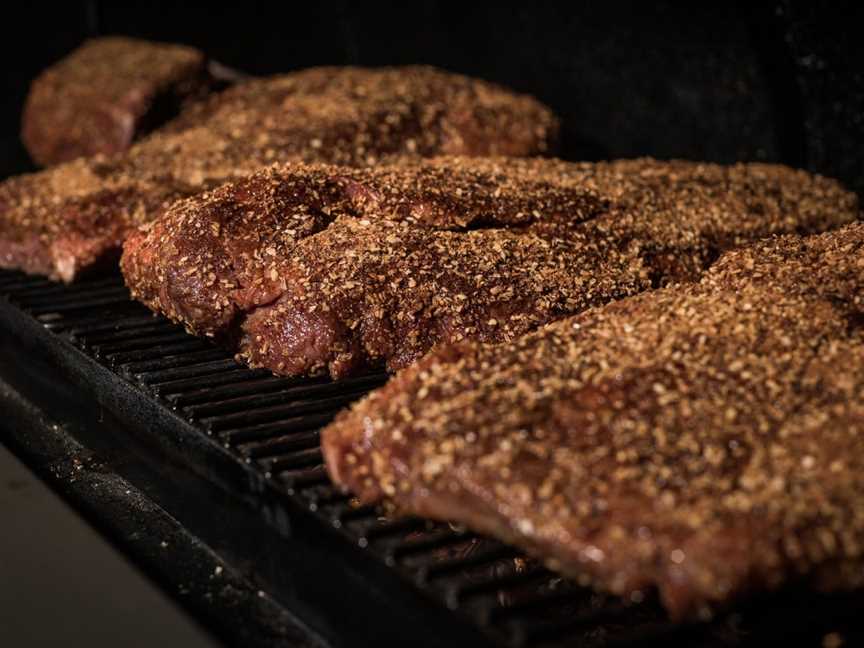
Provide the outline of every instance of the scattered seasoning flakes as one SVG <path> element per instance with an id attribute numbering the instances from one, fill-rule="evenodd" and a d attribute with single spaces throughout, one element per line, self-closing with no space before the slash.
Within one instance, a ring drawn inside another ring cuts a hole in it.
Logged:
<path id="1" fill-rule="evenodd" d="M 245 82 L 187 109 L 168 126 L 143 139 L 121 155 L 80 158 L 38 173 L 14 177 L 0 184 L 0 265 L 51 276 L 67 282 L 117 248 L 131 231 L 158 218 L 173 202 L 211 189 L 275 163 L 302 161 L 357 166 L 376 164 L 382 157 L 396 153 L 429 156 L 446 152 L 482 156 L 496 151 L 513 156 L 547 153 L 557 137 L 558 123 L 551 111 L 534 99 L 476 79 L 419 66 L 370 69 L 351 67 L 317 68 Z M 226 223 L 215 221 L 207 226 L 206 234 L 219 238 Z"/>
<path id="2" fill-rule="evenodd" d="M 864 331 L 859 323 L 864 304 L 864 222 L 819 235 L 778 237 L 725 253 L 699 280 L 643 293 L 556 322 L 504 345 L 473 343 L 440 347 L 342 414 L 321 435 L 330 476 L 368 503 L 384 499 L 406 513 L 434 514 L 504 538 L 545 559 L 551 567 L 624 597 L 653 586 L 674 618 L 697 618 L 749 589 L 774 589 L 786 579 L 805 577 L 834 588 L 864 587 Z"/>
<path id="3" fill-rule="evenodd" d="M 777 232 L 826 228 L 854 217 L 847 195 L 834 182 L 778 166 L 754 165 L 724 166 L 647 160 L 576 164 L 547 159 L 451 157 L 430 159 L 396 158 L 371 170 L 298 163 L 271 167 L 246 179 L 174 204 L 160 220 L 128 239 L 122 269 L 135 297 L 196 333 L 233 343 L 241 360 L 286 375 L 329 373 L 338 378 L 381 363 L 393 371 L 412 363 L 437 345 L 471 339 L 494 344 L 513 340 L 549 322 L 668 283 L 695 279 L 714 258 L 718 249 Z M 231 236 L 208 237 L 214 220 Z M 706 455 L 722 463 L 722 456 L 712 449 Z M 671 391 L 663 399 L 670 404 L 678 397 Z"/>

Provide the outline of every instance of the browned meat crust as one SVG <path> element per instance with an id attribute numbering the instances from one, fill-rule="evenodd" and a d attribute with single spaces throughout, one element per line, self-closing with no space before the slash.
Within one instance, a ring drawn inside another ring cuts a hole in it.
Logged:
<path id="1" fill-rule="evenodd" d="M 162 112 L 166 118 L 187 102 L 203 99 L 212 85 L 203 53 L 193 48 L 119 37 L 107 37 L 88 41 L 65 58 L 43 72 L 33 81 L 25 106 L 22 122 L 22 138 L 31 156 L 38 164 L 46 166 L 100 153 L 109 155 L 125 151 L 138 136 L 157 125 Z"/>
<path id="2" fill-rule="evenodd" d="M 384 155 L 429 155 L 438 153 L 528 155 L 547 152 L 556 138 L 557 121 L 550 111 L 530 97 L 514 94 L 485 82 L 424 67 L 378 69 L 322 68 L 241 84 L 189 110 L 169 126 L 139 142 L 121 156 L 80 159 L 37 174 L 12 178 L 0 185 L 0 267 L 15 267 L 69 281 L 99 259 L 114 253 L 130 228 L 156 218 L 174 200 L 206 190 L 275 162 L 301 160 L 356 165 L 374 164 Z"/>
<path id="3" fill-rule="evenodd" d="M 327 464 L 333 479 L 369 502 L 386 499 L 405 512 L 461 523 L 519 545 L 558 570 L 626 597 L 655 586 L 671 614 L 678 619 L 751 590 L 770 588 L 801 577 L 820 589 L 864 586 L 864 224 L 856 223 L 834 232 L 809 237 L 783 236 L 726 254 L 698 283 L 672 286 L 590 310 L 502 346 L 466 343 L 434 352 L 340 416 L 321 436 Z"/>
<path id="4" fill-rule="evenodd" d="M 521 334 L 552 317 L 646 287 L 636 260 L 575 227 L 607 206 L 599 196 L 585 189 L 474 170 L 468 157 L 377 170 L 298 165 L 269 169 L 243 181 L 174 205 L 165 216 L 127 240 L 121 267 L 134 296 L 152 308 L 184 323 L 194 333 L 221 336 L 253 362 L 287 375 L 328 370 L 341 376 L 364 364 L 388 360 L 393 365 L 405 364 L 440 340 L 472 333 L 493 339 Z M 472 223 L 484 229 L 464 231 Z"/>
<path id="5" fill-rule="evenodd" d="M 489 342 L 509 341 L 547 322 L 648 289 L 667 280 L 692 277 L 716 257 L 717 251 L 776 232 L 824 230 L 855 218 L 855 198 L 832 181 L 777 166 L 737 165 L 733 167 L 641 160 L 592 165 L 546 160 L 442 158 L 360 170 L 302 166 L 276 167 L 247 180 L 174 205 L 165 216 L 127 241 L 122 267 L 133 295 L 155 310 L 183 322 L 194 333 L 221 337 L 251 364 L 289 375 L 328 371 L 336 378 L 371 364 L 396 369 L 408 365 L 437 344 L 471 338 Z"/>

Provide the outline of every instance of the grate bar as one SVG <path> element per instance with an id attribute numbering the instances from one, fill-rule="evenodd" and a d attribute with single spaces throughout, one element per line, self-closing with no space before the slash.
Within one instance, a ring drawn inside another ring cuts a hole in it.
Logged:
<path id="1" fill-rule="evenodd" d="M 328 394 L 344 394 L 344 389 L 337 383 L 325 383 L 317 385 L 300 385 L 282 389 L 273 393 L 261 394 L 251 394 L 203 404 L 189 406 L 184 409 L 193 417 L 204 419 L 240 411 L 256 409 L 276 405 L 293 402 L 297 399 L 317 399 Z"/>
<path id="2" fill-rule="evenodd" d="M 235 362 L 232 366 L 244 371 L 243 380 L 227 383 L 218 389 L 209 388 L 185 392 L 187 387 L 201 386 L 198 382 L 192 381 L 170 385 L 172 392 L 160 390 L 160 393 L 173 394 L 175 387 L 177 395 L 167 399 L 179 407 L 187 407 L 203 419 L 211 416 L 202 411 L 192 410 L 192 406 L 205 405 L 219 406 L 223 400 L 227 400 L 234 396 L 256 395 L 280 390 L 280 393 L 294 397 L 324 396 L 330 393 L 343 394 L 349 391 L 367 391 L 386 382 L 386 374 L 377 374 L 346 379 L 335 382 L 325 377 L 301 378 L 291 378 L 274 376 L 270 371 L 262 369 L 251 370 Z M 261 379 L 252 382 L 255 377 Z"/>
<path id="3" fill-rule="evenodd" d="M 105 287 L 116 287 L 123 284 L 116 277 L 112 277 L 91 282 L 85 285 L 66 285 L 52 282 L 15 291 L 14 299 L 19 302 L 27 300 L 58 295 L 61 297 L 79 293 L 83 290 L 99 289 Z"/>
<path id="4" fill-rule="evenodd" d="M 45 286 L 56 286 L 56 283 L 44 278 L 30 277 L 22 274 L 18 274 L 4 279 L 0 284 L 0 290 L 10 297 L 14 297 L 15 293 L 32 287 Z"/>
<path id="5" fill-rule="evenodd" d="M 211 418 L 223 415 L 240 412 L 293 402 L 298 397 L 307 397 L 315 394 L 315 389 L 311 387 L 301 387 L 296 390 L 290 388 L 266 393 L 255 393 L 255 389 L 243 389 L 253 392 L 231 398 L 214 398 L 212 402 L 190 405 L 183 409 L 191 417 L 197 419 Z M 248 388 L 254 388 L 256 384 L 246 384 L 245 382 L 239 385 L 235 382 L 228 384 L 229 388 L 243 387 Z"/>
<path id="6" fill-rule="evenodd" d="M 398 545 L 388 549 L 387 553 L 392 562 L 403 560 L 410 556 L 432 552 L 460 545 L 475 539 L 476 535 L 466 531 L 454 531 L 448 527 L 423 537 L 398 543 Z"/>
<path id="7" fill-rule="evenodd" d="M 171 332 L 182 333 L 184 329 L 168 321 L 151 321 L 132 327 L 128 326 L 120 329 L 113 327 L 108 330 L 83 334 L 70 332 L 73 338 L 78 342 L 86 346 L 91 347 L 125 341 L 133 341 L 150 335 L 167 333 Z"/>
<path id="8" fill-rule="evenodd" d="M 405 535 L 421 531 L 429 531 L 430 522 L 420 518 L 406 516 L 394 519 L 380 516 L 366 524 L 359 532 L 361 536 L 360 540 L 364 545 L 373 542 L 377 542 L 386 539 L 393 540 L 393 536 L 399 536 L 399 540 L 404 541 Z"/>
<path id="9" fill-rule="evenodd" d="M 101 307 L 128 303 L 128 295 L 122 294 L 118 294 L 117 296 L 78 300 L 63 305 L 51 304 L 37 307 L 27 308 L 24 310 L 34 316 L 38 316 L 50 314 L 62 314 L 75 311 L 95 309 Z"/>
<path id="10" fill-rule="evenodd" d="M 95 325 L 105 325 L 106 319 L 123 318 L 141 316 L 142 312 L 146 312 L 142 306 L 130 302 L 118 305 L 109 312 L 99 311 L 97 315 L 87 314 L 68 315 L 61 313 L 48 313 L 36 316 L 37 320 L 49 330 L 56 333 L 65 333 L 74 328 Z"/>
<path id="11" fill-rule="evenodd" d="M 546 569 L 536 565 L 527 567 L 521 571 L 514 568 L 509 574 L 504 574 L 499 571 L 487 578 L 474 581 L 469 583 L 457 582 L 448 593 L 448 602 L 452 608 L 468 600 L 496 593 L 500 591 L 549 580 L 555 576 Z"/>
<path id="12" fill-rule="evenodd" d="M 238 445 L 237 449 L 241 454 L 250 459 L 256 460 L 297 451 L 318 448 L 319 440 L 319 430 L 304 433 L 287 437 L 283 437 L 264 442 Z"/>
<path id="13" fill-rule="evenodd" d="M 320 448 L 315 447 L 310 449 L 300 451 L 270 459 L 267 459 L 259 462 L 267 473 L 274 474 L 296 470 L 302 468 L 311 468 L 322 464 L 323 460 Z"/>
<path id="14" fill-rule="evenodd" d="M 377 508 L 360 503 L 356 498 L 349 498 L 341 503 L 335 500 L 327 507 L 329 509 L 327 513 L 329 520 L 338 526 L 342 525 L 343 521 L 354 522 L 361 520 L 367 521 L 377 515 Z"/>
<path id="15" fill-rule="evenodd" d="M 280 405 L 249 410 L 244 412 L 200 419 L 200 423 L 210 432 L 219 432 L 229 429 L 246 427 L 262 423 L 267 423 L 282 419 L 292 418 L 304 414 L 320 413 L 324 411 L 335 413 L 341 407 L 357 399 L 360 393 L 352 393 L 324 399 L 301 400 L 287 405 Z"/>
<path id="16" fill-rule="evenodd" d="M 520 555 L 518 551 L 508 546 L 490 543 L 490 546 L 473 551 L 464 556 L 435 562 L 429 565 L 420 566 L 417 571 L 417 580 L 424 584 L 448 575 L 487 565 L 502 560 L 515 558 Z"/>
<path id="17" fill-rule="evenodd" d="M 236 365 L 234 360 L 225 358 L 225 351 L 213 348 L 203 350 L 183 353 L 156 359 L 141 361 L 133 361 L 126 363 L 119 363 L 118 367 L 124 374 L 133 376 L 144 384 L 148 384 L 148 380 L 155 374 L 165 370 L 170 370 L 200 365 L 204 363 L 219 361 Z"/>
<path id="18" fill-rule="evenodd" d="M 297 490 L 316 486 L 329 485 L 331 482 L 324 466 L 322 464 L 316 466 L 294 470 L 286 470 L 278 475 L 279 480 L 286 486 L 288 495 L 293 495 Z"/>
<path id="19" fill-rule="evenodd" d="M 237 362 L 231 358 L 225 358 L 223 353 L 215 349 L 206 352 L 187 354 L 192 363 L 181 363 L 177 366 L 177 362 L 160 363 L 159 367 L 168 365 L 168 368 L 151 370 L 134 373 L 135 379 L 150 388 L 156 389 L 165 384 L 176 380 L 199 377 L 223 373 L 237 369 Z M 204 360 L 200 360 L 191 356 L 201 356 Z"/>
<path id="20" fill-rule="evenodd" d="M 228 361 L 225 368 L 219 371 L 210 371 L 205 374 L 199 374 L 186 377 L 150 382 L 149 387 L 153 392 L 167 399 L 170 395 L 183 394 L 190 390 L 198 391 L 230 384 L 244 383 L 259 378 L 265 377 L 269 374 L 264 370 L 251 370 L 239 364 L 233 358 Z"/>
<path id="21" fill-rule="evenodd" d="M 250 378 L 229 384 L 185 391 L 169 395 L 167 399 L 176 407 L 184 407 L 221 401 L 230 397 L 265 393 L 297 384 L 295 379 L 266 376 L 259 379 Z"/>
<path id="22" fill-rule="evenodd" d="M 51 293 L 47 295 L 23 298 L 16 295 L 15 300 L 20 307 L 27 309 L 49 308 L 51 311 L 70 306 L 75 306 L 82 301 L 91 301 L 96 299 L 111 298 L 124 301 L 129 301 L 128 290 L 123 286 L 97 287 L 83 286 L 76 289 L 71 288 L 63 292 L 61 297 Z"/>
<path id="23" fill-rule="evenodd" d="M 133 330 L 157 323 L 162 324 L 165 320 L 160 320 L 151 315 L 136 316 L 113 319 L 107 323 L 103 317 L 90 323 L 79 326 L 74 326 L 68 329 L 68 334 L 75 339 L 107 332 L 119 332 L 127 330 Z"/>
<path id="24" fill-rule="evenodd" d="M 316 414 L 283 419 L 274 422 L 237 429 L 222 430 L 218 435 L 228 447 L 242 443 L 265 439 L 270 437 L 301 432 L 307 430 L 321 428 L 332 419 L 333 414 L 329 412 L 325 414 Z"/>
<path id="25" fill-rule="evenodd" d="M 120 365 L 132 362 L 148 360 L 153 360 L 171 355 L 207 349 L 209 347 L 202 341 L 194 338 L 189 340 L 172 344 L 167 344 L 142 350 L 111 353 L 104 356 L 112 366 Z"/>
<path id="26" fill-rule="evenodd" d="M 9 295 L 15 302 L 19 304 L 30 299 L 53 295 L 68 295 L 68 287 L 62 284 L 50 283 L 51 284 L 26 287 L 19 290 L 10 291 Z M 1 290 L 3 285 L 0 285 Z"/>
<path id="27" fill-rule="evenodd" d="M 176 331 L 176 330 L 159 334 L 149 335 L 145 335 L 135 338 L 116 342 L 93 344 L 92 349 L 94 353 L 97 357 L 108 356 L 118 353 L 146 349 L 150 349 L 157 345 L 164 344 L 169 344 L 177 342 L 188 342 L 188 334 L 183 331 Z"/>

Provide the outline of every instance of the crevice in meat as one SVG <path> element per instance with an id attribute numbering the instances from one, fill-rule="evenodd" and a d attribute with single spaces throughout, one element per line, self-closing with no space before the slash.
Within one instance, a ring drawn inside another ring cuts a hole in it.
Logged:
<path id="1" fill-rule="evenodd" d="M 857 311 L 849 314 L 847 317 L 848 327 L 848 331 L 850 335 L 864 330 L 864 311 Z"/>

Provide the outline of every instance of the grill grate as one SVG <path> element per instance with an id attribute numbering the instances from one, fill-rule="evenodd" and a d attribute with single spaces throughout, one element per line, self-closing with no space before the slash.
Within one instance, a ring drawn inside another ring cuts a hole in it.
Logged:
<path id="1" fill-rule="evenodd" d="M 360 547 L 403 576 L 408 586 L 419 588 L 440 605 L 466 617 L 501 646 L 568 645 L 615 645 L 670 637 L 681 630 L 667 621 L 655 601 L 627 605 L 557 576 L 511 548 L 459 528 L 415 518 L 393 519 L 377 507 L 365 506 L 333 487 L 323 468 L 318 442 L 320 429 L 342 408 L 387 379 L 382 372 L 336 382 L 325 379 L 288 379 L 240 366 L 225 352 L 200 339 L 188 336 L 178 325 L 151 315 L 144 307 L 130 301 L 119 277 L 102 278 L 68 287 L 10 272 L 0 272 L 0 295 L 128 381 L 192 424 L 202 438 L 226 448 L 236 460 L 252 468 L 283 497 L 294 501 L 316 515 L 322 525 L 336 529 L 347 541 Z"/>

